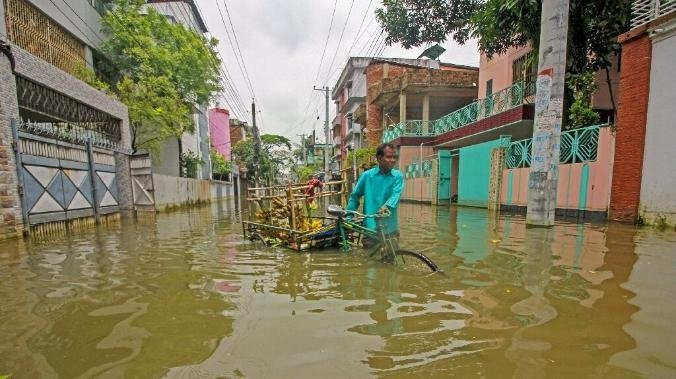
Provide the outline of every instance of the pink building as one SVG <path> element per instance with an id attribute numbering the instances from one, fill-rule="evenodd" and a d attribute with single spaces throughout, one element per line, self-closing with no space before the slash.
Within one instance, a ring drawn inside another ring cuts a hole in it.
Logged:
<path id="1" fill-rule="evenodd" d="M 231 160 L 231 150 L 230 127 L 230 115 L 228 110 L 220 108 L 214 108 L 209 110 L 209 129 L 211 137 L 211 144 L 213 148 L 224 156 L 226 160 Z"/>

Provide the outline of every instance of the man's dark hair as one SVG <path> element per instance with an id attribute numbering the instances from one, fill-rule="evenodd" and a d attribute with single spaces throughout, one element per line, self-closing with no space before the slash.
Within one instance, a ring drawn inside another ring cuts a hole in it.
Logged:
<path id="1" fill-rule="evenodd" d="M 388 148 L 389 148 L 396 151 L 396 150 L 395 146 L 391 143 L 383 143 L 379 145 L 376 150 L 376 157 L 383 157 L 385 153 L 385 149 Z"/>

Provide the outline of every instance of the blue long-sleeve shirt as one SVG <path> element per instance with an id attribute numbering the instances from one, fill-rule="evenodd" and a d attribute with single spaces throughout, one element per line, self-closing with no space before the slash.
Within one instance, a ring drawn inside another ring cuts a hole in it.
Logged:
<path id="1" fill-rule="evenodd" d="M 403 174 L 398 169 L 392 169 L 389 173 L 385 174 L 381 172 L 380 168 L 377 166 L 368 170 L 361 175 L 350 196 L 346 210 L 357 211 L 360 204 L 360 198 L 364 196 L 364 214 L 372 214 L 377 213 L 384 204 L 389 208 L 391 215 L 384 220 L 387 233 L 392 233 L 398 231 L 398 218 L 397 209 L 399 201 L 404 185 Z M 363 226 L 376 231 L 376 222 L 374 218 L 366 218 Z"/>

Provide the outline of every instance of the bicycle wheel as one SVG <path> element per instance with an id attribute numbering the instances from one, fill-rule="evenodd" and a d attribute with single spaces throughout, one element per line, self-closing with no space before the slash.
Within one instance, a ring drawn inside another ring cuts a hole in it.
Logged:
<path id="1" fill-rule="evenodd" d="M 413 251 L 401 249 L 396 250 L 396 264 L 404 267 L 413 269 L 417 271 L 426 272 L 436 272 L 440 271 L 439 267 L 430 259 L 426 256 L 420 253 Z"/>

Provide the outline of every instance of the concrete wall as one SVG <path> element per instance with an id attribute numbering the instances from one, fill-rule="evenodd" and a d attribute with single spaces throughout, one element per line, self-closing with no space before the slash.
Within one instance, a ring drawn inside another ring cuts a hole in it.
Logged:
<path id="1" fill-rule="evenodd" d="M 676 141 L 676 90 L 673 77 L 673 64 L 676 60 L 676 19 L 661 28 L 665 31 L 653 36 L 652 59 L 650 73 L 650 93 L 649 97 L 643 166 L 643 175 L 641 185 L 639 213 L 647 223 L 654 224 L 665 222 L 671 225 L 676 225 L 676 176 L 673 165 L 676 160 L 676 149 L 674 145 Z"/>
<path id="2" fill-rule="evenodd" d="M 180 176 L 179 157 L 179 144 L 177 138 L 171 137 L 160 143 L 159 154 L 152 156 L 152 171 L 157 174 L 175 176 Z"/>
<path id="3" fill-rule="evenodd" d="M 153 174 L 153 182 L 155 190 L 155 207 L 159 210 L 164 210 L 169 207 L 174 207 L 194 204 L 202 202 L 209 202 L 222 198 L 234 196 L 233 184 L 229 182 L 211 181 L 177 177 L 157 174 Z"/>
<path id="4" fill-rule="evenodd" d="M 156 9 L 159 13 L 173 18 L 175 22 L 180 23 L 200 34 L 202 32 L 197 21 L 196 17 L 188 3 L 183 1 L 168 1 L 166 2 L 159 2 L 148 4 L 150 6 Z"/>
<path id="5" fill-rule="evenodd" d="M 429 202 L 436 202 L 436 165 L 433 169 L 433 175 L 429 177 L 425 177 L 405 178 L 405 186 L 401 198 L 403 200 Z M 399 169 L 406 175 L 406 167 L 412 163 L 420 164 L 420 153 L 422 150 L 422 156 L 423 160 L 435 159 L 433 148 L 429 146 L 423 146 L 421 151 L 420 146 L 401 146 L 399 152 Z"/>
<path id="6" fill-rule="evenodd" d="M 492 149 L 500 145 L 500 140 L 494 140 L 475 145 L 470 146 L 459 149 L 458 193 L 458 204 L 461 205 L 487 207 L 488 203 L 488 198 L 490 171 L 490 161 Z"/>
<path id="7" fill-rule="evenodd" d="M 604 127 L 599 130 L 599 139 L 597 159 L 591 162 L 559 165 L 559 179 L 557 189 L 557 208 L 566 209 L 578 209 L 592 211 L 607 212 L 610 199 L 610 189 L 615 143 L 615 136 L 609 127 Z M 500 201 L 502 205 L 527 206 L 528 188 L 528 177 L 530 168 L 503 169 L 503 174 L 500 192 Z M 587 186 L 586 207 L 580 208 L 580 199 L 582 175 L 584 165 L 588 166 L 589 173 Z"/>

